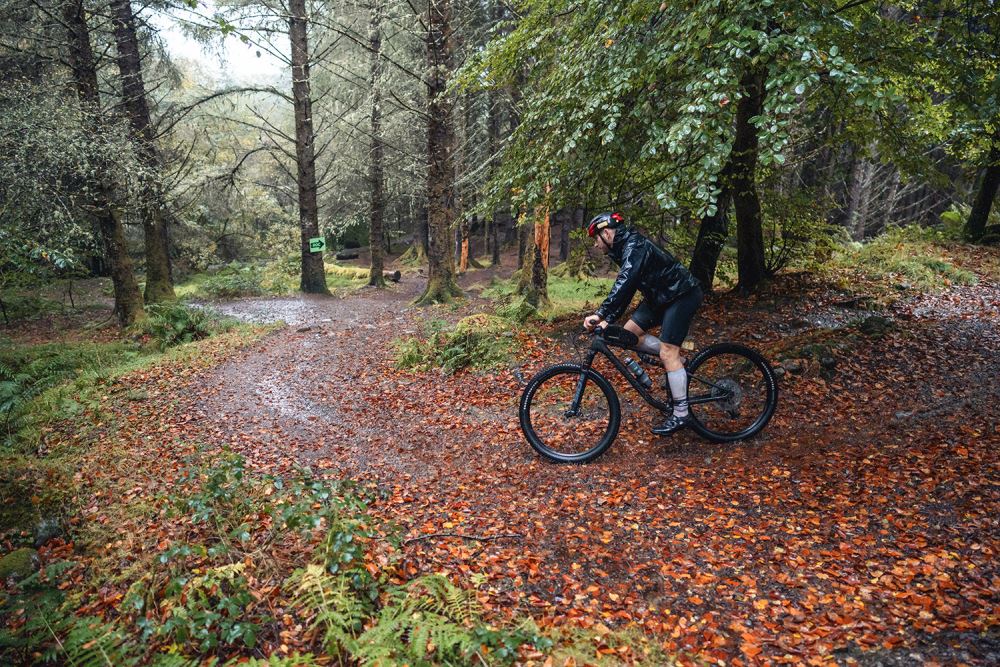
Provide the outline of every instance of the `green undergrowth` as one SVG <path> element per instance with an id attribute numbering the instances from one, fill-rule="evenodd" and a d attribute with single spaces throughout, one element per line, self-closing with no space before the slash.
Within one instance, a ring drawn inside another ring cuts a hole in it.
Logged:
<path id="1" fill-rule="evenodd" d="M 96 409 L 96 396 L 109 381 L 160 357 L 167 349 L 241 328 L 248 332 L 253 330 L 205 310 L 189 308 L 179 304 L 155 304 L 147 307 L 147 317 L 128 330 L 122 339 L 109 342 L 66 342 L 31 345 L 18 344 L 6 339 L 0 339 L 0 446 L 8 450 L 37 441 L 39 429 L 49 422 L 75 418 L 86 411 Z"/>
<path id="2" fill-rule="evenodd" d="M 599 278 L 595 277 L 583 279 L 572 276 L 558 276 L 550 274 L 547 286 L 549 305 L 538 312 L 516 294 L 516 282 L 512 280 L 494 280 L 481 293 L 482 297 L 491 299 L 495 302 L 497 315 L 520 323 L 534 318 L 551 321 L 570 314 L 596 308 L 607 295 L 613 283 L 613 278 Z"/>
<path id="3" fill-rule="evenodd" d="M 118 340 L 107 342 L 84 341 L 38 344 L 21 344 L 0 338 L 0 502 L 0 536 L 11 536 L 16 541 L 43 517 L 56 519 L 69 514 L 79 451 L 58 434 L 68 431 L 82 434 L 92 425 L 113 423 L 117 418 L 108 399 L 112 394 L 130 402 L 147 399 L 140 390 L 119 391 L 118 378 L 165 361 L 182 364 L 199 359 L 203 351 L 198 341 L 209 336 L 219 338 L 224 344 L 238 346 L 262 336 L 266 328 L 241 325 L 175 304 L 149 308 L 149 317 Z"/>
<path id="4" fill-rule="evenodd" d="M 174 289 L 179 299 L 225 299 L 260 296 L 283 296 L 296 292 L 299 287 L 301 265 L 299 256 L 290 256 L 264 264 L 233 262 L 222 267 L 211 273 L 194 274 Z M 325 263 L 327 286 L 331 289 L 351 289 L 361 287 L 367 283 L 369 272 L 367 268 L 340 265 L 335 263 Z"/>
<path id="5" fill-rule="evenodd" d="M 953 284 L 973 285 L 978 282 L 976 274 L 957 265 L 951 255 L 952 251 L 961 252 L 961 245 L 951 240 L 945 232 L 932 228 L 915 227 L 893 228 L 884 234 L 865 243 L 851 243 L 841 247 L 823 268 L 837 279 L 851 283 L 860 273 L 867 281 L 879 283 L 887 287 L 910 288 L 922 291 L 939 291 Z"/>
<path id="6" fill-rule="evenodd" d="M 238 664 L 299 665 L 327 664 L 395 666 L 412 665 L 463 665 L 506 666 L 532 658 L 540 663 L 551 655 L 555 664 L 617 665 L 624 661 L 657 665 L 672 663 L 653 641 L 635 632 L 614 632 L 603 626 L 591 630 L 541 628 L 529 616 L 490 619 L 474 587 L 436 573 L 405 581 L 400 579 L 401 546 L 397 531 L 373 518 L 368 506 L 379 498 L 349 482 L 324 480 L 301 468 L 282 478 L 252 473 L 240 456 L 227 452 L 202 452 L 186 462 L 182 477 L 161 508 L 148 510 L 178 527 L 149 554 L 136 554 L 140 562 L 113 578 L 116 595 L 74 593 L 71 584 L 78 565 L 67 561 L 52 561 L 0 598 L 0 654 L 16 665 L 49 662 L 80 665 L 205 665 Z M 278 646 L 286 642 L 282 629 L 294 625 L 298 651 L 279 657 Z M 282 599 L 277 617 L 273 599 Z M 92 611 L 97 601 L 101 616 Z"/>
<path id="7" fill-rule="evenodd" d="M 509 320 L 495 315 L 477 314 L 461 319 L 453 326 L 441 320 L 434 320 L 429 323 L 425 335 L 394 340 L 396 352 L 396 363 L 399 368 L 425 370 L 440 368 L 449 373 L 465 368 L 487 370 L 501 366 L 508 361 L 517 350 L 518 344 L 514 326 Z"/>

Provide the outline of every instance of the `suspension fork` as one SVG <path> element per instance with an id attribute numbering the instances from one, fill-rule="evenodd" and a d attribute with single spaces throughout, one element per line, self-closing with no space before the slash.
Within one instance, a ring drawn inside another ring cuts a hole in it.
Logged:
<path id="1" fill-rule="evenodd" d="M 586 371 L 590 369 L 597 352 L 594 350 L 589 350 L 582 365 L 582 371 L 578 381 L 573 400 L 569 410 L 567 411 L 566 416 L 570 417 L 574 417 L 578 415 L 580 410 L 580 404 L 582 400 L 587 378 Z"/>

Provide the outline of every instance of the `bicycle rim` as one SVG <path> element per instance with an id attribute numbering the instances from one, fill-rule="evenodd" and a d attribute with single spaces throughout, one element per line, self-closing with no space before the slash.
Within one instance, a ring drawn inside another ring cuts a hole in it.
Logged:
<path id="1" fill-rule="evenodd" d="M 522 399 L 520 414 L 522 429 L 528 441 L 539 453 L 553 461 L 582 463 L 593 459 L 605 451 L 617 435 L 620 421 L 620 407 L 616 395 L 607 380 L 594 371 L 588 371 L 579 403 L 573 404 L 584 372 L 578 365 L 563 365 L 545 369 L 529 382 Z"/>
<path id="2" fill-rule="evenodd" d="M 777 401 L 776 381 L 770 367 L 760 354 L 748 348 L 733 344 L 722 344 L 706 350 L 695 359 L 689 372 L 688 394 L 691 412 L 695 420 L 694 427 L 701 435 L 718 442 L 736 441 L 753 436 L 765 426 L 773 414 Z"/>

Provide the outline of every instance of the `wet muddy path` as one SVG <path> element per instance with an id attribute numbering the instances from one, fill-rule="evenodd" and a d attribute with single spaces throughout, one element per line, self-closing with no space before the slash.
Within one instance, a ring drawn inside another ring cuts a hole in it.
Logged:
<path id="1" fill-rule="evenodd" d="M 404 285 L 385 292 L 362 290 L 343 298 L 252 299 L 216 305 L 224 313 L 254 321 L 284 320 L 288 325 L 205 376 L 186 400 L 204 437 L 220 438 L 265 470 L 280 471 L 295 463 L 374 483 L 383 491 L 374 511 L 398 523 L 410 538 L 440 531 L 481 537 L 515 533 L 519 538 L 422 540 L 406 547 L 413 571 L 482 572 L 486 579 L 480 590 L 498 608 L 589 623 L 636 624 L 703 658 L 732 659 L 751 641 L 774 658 L 807 656 L 914 647 L 944 659 L 952 648 L 927 637 L 975 634 L 995 624 L 1000 464 L 997 457 L 1000 353 L 1000 287 L 983 285 L 898 304 L 890 311 L 890 329 L 837 350 L 836 373 L 823 376 L 810 368 L 782 379 L 780 410 L 762 437 L 738 447 L 711 445 L 686 432 L 664 442 L 647 433 L 656 416 L 629 398 L 621 435 L 605 456 L 586 466 L 556 466 L 541 461 L 519 436 L 516 411 L 521 375 L 537 371 L 547 359 L 519 359 L 517 367 L 490 374 L 403 373 L 392 367 L 392 338 L 421 331 L 428 319 L 454 319 L 485 307 L 476 298 L 457 309 L 410 307 L 418 285 Z M 869 315 L 838 305 L 837 298 L 751 306 L 723 297 L 709 302 L 695 325 L 706 338 L 742 340 L 766 350 L 778 350 L 824 326 L 834 329 Z M 574 352 L 547 338 L 552 363 Z M 967 648 L 974 662 L 986 648 L 971 640 Z"/>

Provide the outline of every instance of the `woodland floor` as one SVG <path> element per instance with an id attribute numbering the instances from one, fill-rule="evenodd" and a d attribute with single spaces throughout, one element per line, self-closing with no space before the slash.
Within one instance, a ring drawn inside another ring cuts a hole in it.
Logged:
<path id="1" fill-rule="evenodd" d="M 697 343 L 742 340 L 777 359 L 815 341 L 837 344 L 835 373 L 822 376 L 815 361 L 781 379 L 779 411 L 761 437 L 737 446 L 712 445 L 687 431 L 664 441 L 648 433 L 658 415 L 627 394 L 622 434 L 606 454 L 590 465 L 561 466 L 543 462 L 523 440 L 516 420 L 521 381 L 543 366 L 579 355 L 570 343 L 576 320 L 556 324 L 527 339 L 515 365 L 493 373 L 403 372 L 393 366 L 391 339 L 422 331 L 426 319 L 454 319 L 486 307 L 475 295 L 458 308 L 417 309 L 409 305 L 424 281 L 413 276 L 385 291 L 361 289 L 340 298 L 261 298 L 215 304 L 217 309 L 243 319 L 288 323 L 252 346 L 164 384 L 154 371 L 128 380 L 165 409 L 156 420 L 142 419 L 150 401 L 129 404 L 138 448 L 129 455 L 154 478 L 178 467 L 158 442 L 199 442 L 232 447 L 260 470 L 279 473 L 299 464 L 377 485 L 382 492 L 372 511 L 398 524 L 407 538 L 449 533 L 405 545 L 406 573 L 445 572 L 477 586 L 486 605 L 500 615 L 518 611 L 559 623 L 640 627 L 684 655 L 741 665 L 760 661 L 881 664 L 997 664 L 1000 660 L 1000 455 L 1000 285 L 986 281 L 934 295 L 901 295 L 878 312 L 893 322 L 885 335 L 863 336 L 852 323 L 873 313 L 844 306 L 850 296 L 801 276 L 787 276 L 767 295 L 748 301 L 722 294 L 706 302 L 692 329 Z M 484 272 L 463 277 L 464 285 L 483 281 Z"/>

